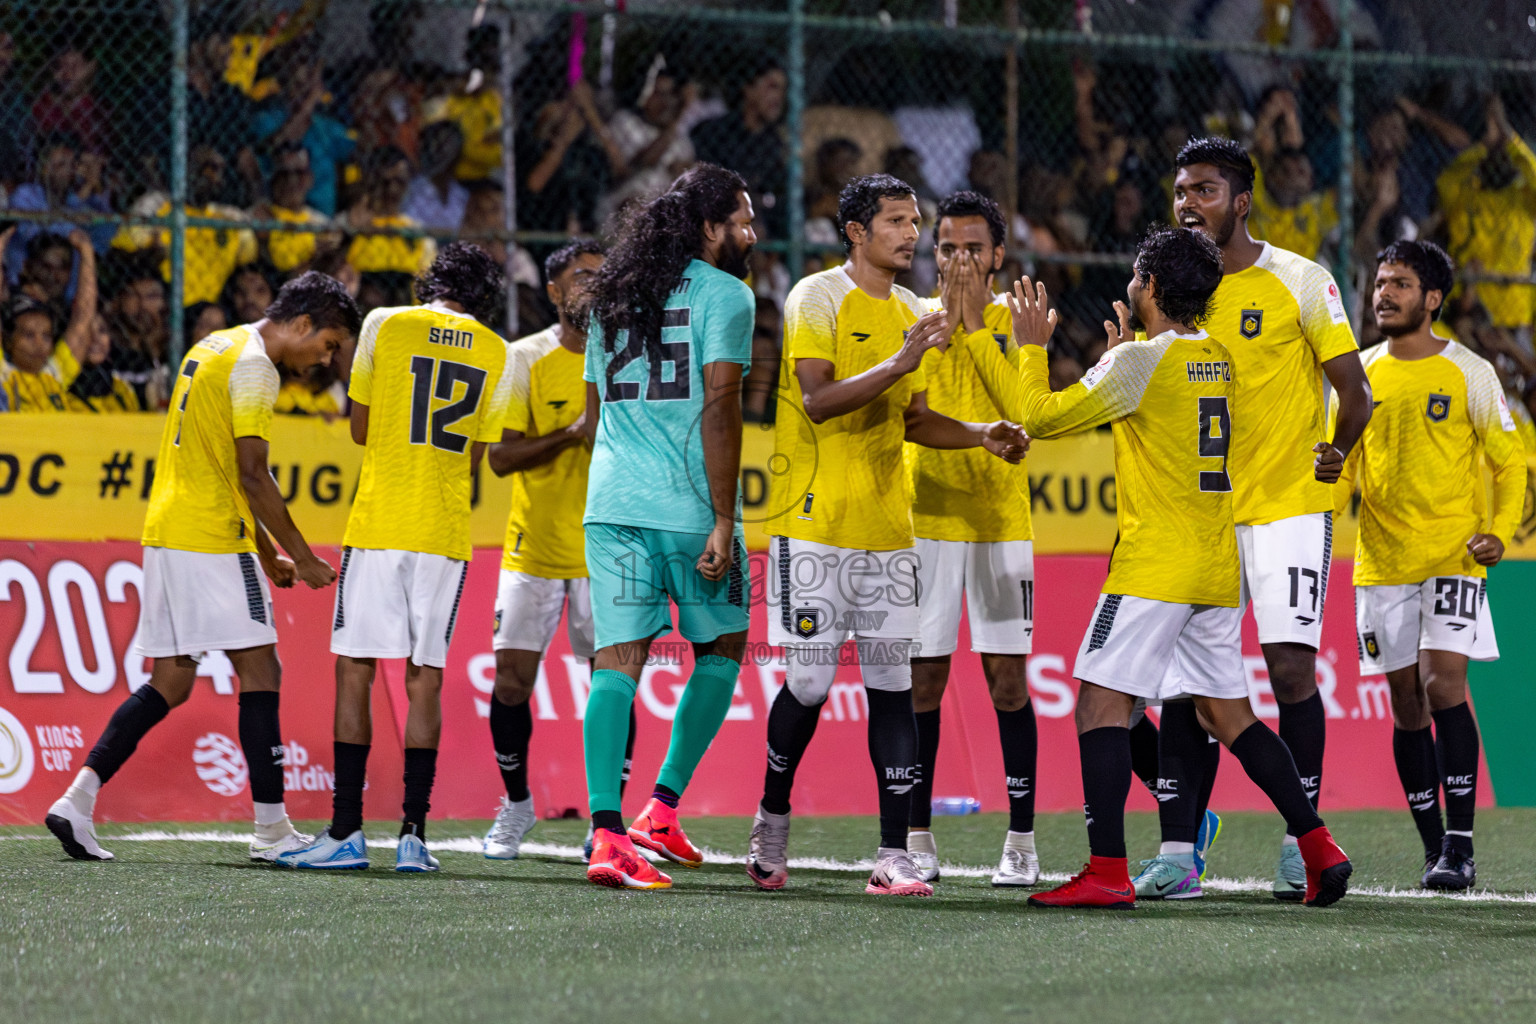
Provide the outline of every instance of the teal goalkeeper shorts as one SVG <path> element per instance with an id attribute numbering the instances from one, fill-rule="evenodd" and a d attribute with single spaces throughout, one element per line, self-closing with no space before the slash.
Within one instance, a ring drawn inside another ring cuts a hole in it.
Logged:
<path id="1" fill-rule="evenodd" d="M 733 540 L 734 555 L 732 567 L 721 581 L 709 582 L 695 568 L 708 536 L 602 523 L 586 523 L 584 529 L 596 649 L 657 637 L 673 627 L 669 602 L 677 605 L 677 630 L 691 643 L 707 643 L 727 634 L 748 630 L 749 606 L 744 574 L 745 549 L 739 532 Z"/>

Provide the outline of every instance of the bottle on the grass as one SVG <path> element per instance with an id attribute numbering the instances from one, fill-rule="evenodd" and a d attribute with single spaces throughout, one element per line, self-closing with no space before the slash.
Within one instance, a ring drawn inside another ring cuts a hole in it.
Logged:
<path id="1" fill-rule="evenodd" d="M 979 813 L 981 806 L 979 799 L 970 796 L 933 797 L 931 804 L 931 813 L 935 815 L 963 815 Z"/>

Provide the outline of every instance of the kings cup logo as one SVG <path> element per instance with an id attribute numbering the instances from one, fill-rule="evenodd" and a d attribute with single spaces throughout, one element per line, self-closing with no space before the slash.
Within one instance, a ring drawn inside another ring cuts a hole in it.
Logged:
<path id="1" fill-rule="evenodd" d="M 210 732 L 197 740 L 194 745 L 193 758 L 196 773 L 209 789 L 220 795 L 230 797 L 239 795 L 245 788 L 248 776 L 246 761 L 240 748 L 232 739 L 220 733 Z"/>
<path id="2" fill-rule="evenodd" d="M 4 708 L 0 708 L 0 794 L 16 793 L 26 786 L 32 776 L 34 768 L 34 752 L 25 727 L 15 716 Z"/>

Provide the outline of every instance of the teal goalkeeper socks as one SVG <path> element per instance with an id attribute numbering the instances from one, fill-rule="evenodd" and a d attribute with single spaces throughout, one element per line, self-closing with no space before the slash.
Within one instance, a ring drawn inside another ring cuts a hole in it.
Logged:
<path id="1" fill-rule="evenodd" d="M 673 722 L 668 752 L 657 778 L 657 783 L 680 795 L 684 792 L 696 768 L 724 721 L 732 700 L 740 668 L 739 662 L 719 656 L 706 656 L 698 659 L 680 700 Z"/>
<path id="2" fill-rule="evenodd" d="M 624 673 L 613 670 L 598 670 L 593 673 L 583 724 L 584 753 L 590 812 L 608 811 L 617 814 L 620 810 L 620 785 L 630 721 L 630 711 L 636 691 L 636 682 Z"/>

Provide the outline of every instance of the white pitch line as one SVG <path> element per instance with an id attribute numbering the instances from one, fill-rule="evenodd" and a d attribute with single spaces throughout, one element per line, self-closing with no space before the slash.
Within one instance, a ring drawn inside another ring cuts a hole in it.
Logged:
<path id="1" fill-rule="evenodd" d="M 1536 904 L 1536 893 L 1502 893 L 1482 890 L 1461 894 L 1378 886 L 1360 886 L 1350 888 L 1350 895 L 1412 900 L 1437 899 L 1473 903 Z M 250 834 L 229 831 L 193 830 L 148 830 L 105 837 L 108 844 L 119 842 L 185 842 L 249 844 Z M 874 860 L 848 862 L 816 857 L 790 858 L 789 867 L 794 869 L 862 873 L 872 871 Z M 1203 881 L 1202 886 L 1213 891 L 1237 893 L 1268 893 L 1271 889 L 1271 882 L 1257 878 L 1236 879 L 1213 877 Z M 583 852 L 579 846 L 525 841 L 521 849 L 530 854 L 580 860 Z M 427 844 L 430 850 L 462 853 L 481 853 L 482 840 L 471 837 L 430 840 Z M 992 876 L 992 868 L 946 863 L 941 865 L 942 878 L 982 878 Z M 744 856 L 706 848 L 702 849 L 707 862 L 721 863 L 741 862 Z M 49 834 L 0 834 L 0 840 L 54 840 Z M 395 837 L 368 839 L 369 845 L 382 849 L 394 849 L 399 843 Z M 1064 882 L 1071 876 L 1065 873 L 1042 872 L 1040 879 L 1046 882 Z"/>

